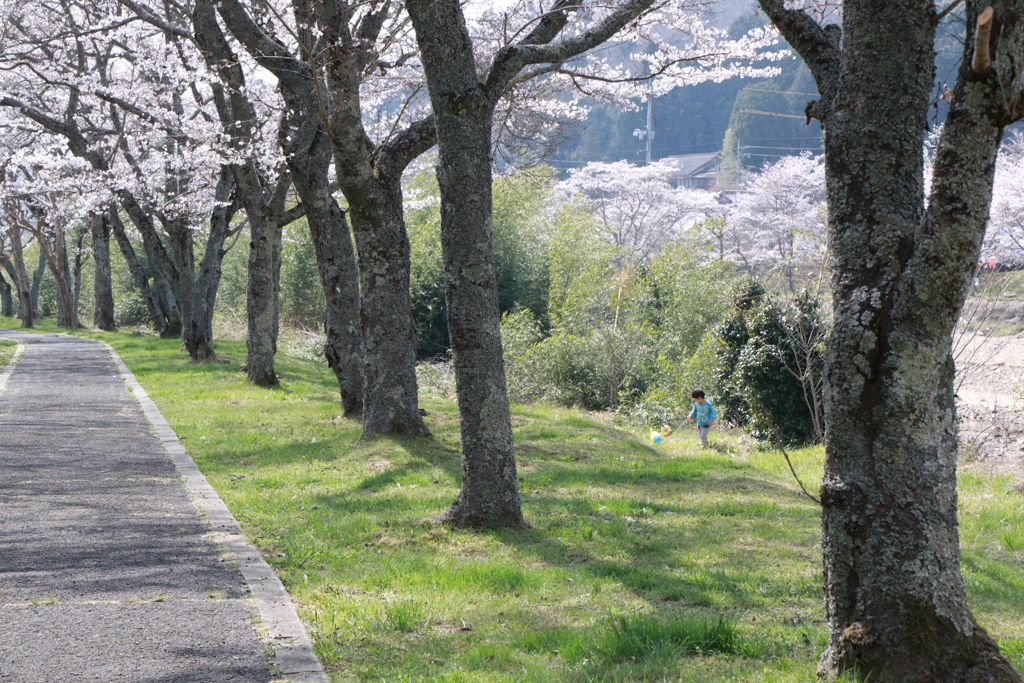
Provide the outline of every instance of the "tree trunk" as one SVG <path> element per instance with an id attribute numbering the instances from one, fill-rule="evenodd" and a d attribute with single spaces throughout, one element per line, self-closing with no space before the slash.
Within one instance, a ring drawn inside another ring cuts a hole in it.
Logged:
<path id="1" fill-rule="evenodd" d="M 31 293 L 23 252 L 20 229 L 12 227 L 8 229 L 11 245 L 11 249 L 17 277 L 15 283 L 18 293 L 20 312 L 22 323 L 22 328 L 33 328 L 35 310 Z"/>
<path id="2" fill-rule="evenodd" d="M 166 325 L 160 334 L 160 338 L 169 339 L 181 338 L 183 327 L 182 317 L 171 284 L 158 270 L 154 269 L 152 278 L 154 291 L 161 309 L 165 311 Z M 147 259 L 152 265 L 151 254 L 147 254 Z"/>
<path id="3" fill-rule="evenodd" d="M 95 327 L 105 331 L 116 331 L 112 285 L 112 272 L 109 242 L 111 225 L 109 215 L 105 212 L 97 212 L 91 216 L 92 249 L 94 264 L 94 310 L 93 323 Z"/>
<path id="4" fill-rule="evenodd" d="M 41 317 L 38 304 L 39 295 L 41 283 L 45 275 L 47 264 L 47 260 L 44 251 L 40 248 L 38 256 L 37 267 L 33 274 L 31 281 L 31 297 L 33 316 Z"/>
<path id="5" fill-rule="evenodd" d="M 408 0 L 407 7 L 415 29 L 436 122 L 439 153 L 437 175 L 441 193 L 441 234 L 448 322 L 455 367 L 462 442 L 462 487 L 453 505 L 437 519 L 459 526 L 471 527 L 502 526 L 521 527 L 525 525 L 521 510 L 500 332 L 500 318 L 493 261 L 492 226 L 491 128 L 494 105 L 485 95 L 478 79 L 471 41 L 458 1 Z"/>
<path id="6" fill-rule="evenodd" d="M 234 182 L 229 167 L 222 167 L 215 195 L 216 205 L 211 215 L 210 227 L 202 259 L 197 273 L 193 276 L 189 267 L 190 293 L 192 300 L 188 317 L 184 318 L 183 343 L 192 360 L 200 362 L 211 361 L 217 358 L 213 346 L 212 321 L 217 290 L 220 280 L 222 260 L 225 254 L 223 249 L 234 210 L 229 201 Z"/>
<path id="7" fill-rule="evenodd" d="M 226 230 L 219 230 L 211 225 L 211 230 L 194 284 L 192 313 L 188 324 L 182 334 L 183 342 L 192 359 L 198 361 L 211 361 L 217 358 L 213 345 L 213 336 L 212 323 L 217 291 L 220 283 L 222 259 L 224 255 L 223 246 L 226 236 Z"/>
<path id="8" fill-rule="evenodd" d="M 339 383 L 344 416 L 355 420 L 363 415 L 363 367 L 362 336 L 359 319 L 360 299 L 358 272 L 350 233 L 345 215 L 329 191 L 327 181 L 327 163 L 316 163 L 315 158 L 309 158 L 304 165 L 296 155 L 289 155 L 289 166 L 296 189 L 305 207 L 307 220 L 314 246 L 321 283 L 325 298 L 324 329 L 326 337 L 324 354 Z"/>
<path id="9" fill-rule="evenodd" d="M 54 228 L 54 242 L 52 246 L 47 243 L 47 238 L 42 234 L 42 227 L 36 235 L 37 244 L 40 249 L 41 261 L 47 265 L 57 285 L 58 295 L 58 326 L 68 329 L 75 329 L 77 318 L 75 313 L 68 270 L 66 246 L 63 230 L 59 224 Z"/>
<path id="10" fill-rule="evenodd" d="M 364 361 L 364 434 L 400 434 L 412 436 L 429 436 L 429 431 L 419 413 L 415 355 L 416 337 L 411 310 L 410 281 L 411 258 L 409 241 L 403 218 L 400 181 L 388 178 L 380 178 L 377 201 L 353 207 L 351 213 L 359 256 L 359 265 Z"/>
<path id="11" fill-rule="evenodd" d="M 13 316 L 13 310 L 12 289 L 10 285 L 3 276 L 2 271 L 0 271 L 0 316 L 10 317 Z"/>
<path id="12" fill-rule="evenodd" d="M 77 230 L 76 245 L 76 250 L 74 263 L 73 282 L 73 306 L 76 313 L 75 317 L 76 327 L 80 327 L 78 313 L 80 305 L 80 300 L 82 280 L 82 267 L 87 254 L 84 254 L 84 238 L 89 229 L 84 227 Z"/>
<path id="13" fill-rule="evenodd" d="M 247 298 L 247 375 L 249 380 L 259 386 L 272 386 L 279 382 L 274 368 L 274 359 L 277 347 L 282 228 L 271 215 L 250 216 L 251 238 L 248 263 Z"/>
<path id="14" fill-rule="evenodd" d="M 112 205 L 106 215 L 109 219 L 109 223 L 122 254 L 146 306 L 153 324 L 154 330 L 162 337 L 168 323 L 167 317 L 160 303 L 158 298 L 149 285 L 149 279 L 138 260 L 133 247 L 127 235 L 119 213 L 117 207 Z"/>
<path id="15" fill-rule="evenodd" d="M 186 330 L 191 329 L 195 290 L 194 245 L 193 231 L 184 217 L 164 222 L 163 226 L 167 236 L 167 241 L 173 265 L 164 269 L 168 274 L 168 283 L 172 296 L 170 300 L 175 301 L 179 319 L 178 333 L 184 342 Z M 192 353 L 204 354 L 207 350 L 201 346 L 186 347 L 192 360 L 205 360 Z"/>
<path id="16" fill-rule="evenodd" d="M 823 507 L 822 535 L 829 642 L 819 666 L 819 677 L 830 680 L 844 672 L 873 683 L 921 682 L 996 683 L 1021 681 L 970 612 L 960 571 L 956 486 L 957 429 L 951 335 L 963 303 L 985 230 L 996 154 L 1004 126 L 1012 120 L 1003 105 L 1019 97 L 1023 33 L 1020 26 L 1022 1 L 1000 3 L 1001 35 L 1008 52 L 1001 68 L 1013 73 L 972 73 L 973 23 L 981 3 L 969 0 L 966 54 L 937 152 L 931 198 L 925 207 L 922 153 L 934 67 L 935 8 L 932 2 L 896 3 L 883 0 L 846 0 L 841 44 L 837 28 L 821 29 L 801 13 L 784 9 L 781 0 L 761 0 L 762 7 L 809 63 L 823 97 L 807 111 L 824 122 L 834 325 L 828 344 L 825 373 L 826 465 L 820 494 Z"/>
<path id="17" fill-rule="evenodd" d="M 175 264 L 169 255 L 153 223 L 152 218 L 128 192 L 120 192 L 119 196 L 127 214 L 141 236 L 147 262 L 152 273 L 152 287 L 154 295 L 165 318 L 166 324 L 160 334 L 161 338 L 180 338 L 183 327 L 183 319 L 174 291 L 178 285 L 178 277 Z M 175 238 L 169 235 L 173 244 Z"/>
<path id="18" fill-rule="evenodd" d="M 327 80 L 333 99 L 330 122 L 339 187 L 347 200 L 359 257 L 360 301 L 364 363 L 363 415 L 364 435 L 393 434 L 424 437 L 430 434 L 419 412 L 416 373 L 416 339 L 411 310 L 410 283 L 410 249 L 402 212 L 401 175 L 411 159 L 434 144 L 433 125 L 415 124 L 370 155 L 366 144 L 367 136 L 362 125 L 360 90 L 363 67 L 372 57 L 364 50 L 350 48 L 349 26 L 339 25 L 329 11 L 318 18 L 333 49 L 328 56 Z M 331 5 L 320 4 L 321 13 Z"/>
<path id="19" fill-rule="evenodd" d="M 166 253 L 162 255 L 158 254 L 158 249 L 162 249 L 162 245 L 153 243 L 159 238 L 154 236 L 147 240 L 144 235 L 143 244 L 147 261 L 152 271 L 152 289 L 161 309 L 165 313 L 166 325 L 160 334 L 161 338 L 169 339 L 181 337 L 183 327 L 182 316 L 176 298 L 170 275 L 166 272 L 173 267 Z"/>
<path id="20" fill-rule="evenodd" d="M 291 175 L 304 206 L 316 249 L 319 270 L 327 304 L 325 314 L 326 356 L 339 381 L 346 416 L 358 416 L 362 410 L 362 348 L 359 321 L 359 296 L 357 275 L 349 232 L 342 213 L 330 192 L 327 174 L 331 156 L 331 144 L 323 125 L 320 75 L 305 61 L 288 52 L 280 42 L 265 33 L 243 5 L 235 0 L 225 0 L 217 4 L 217 10 L 228 28 L 258 62 L 274 74 L 287 107 L 279 138 Z M 301 43 L 310 38 L 309 5 L 296 0 L 292 4 L 297 18 Z M 209 27 L 210 49 L 223 61 L 224 51 L 216 49 L 216 22 L 211 23 L 202 19 L 203 3 L 196 2 L 196 23 Z"/>

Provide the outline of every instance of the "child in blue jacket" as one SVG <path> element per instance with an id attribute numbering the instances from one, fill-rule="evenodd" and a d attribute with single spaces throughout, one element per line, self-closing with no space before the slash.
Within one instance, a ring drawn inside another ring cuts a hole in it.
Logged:
<path id="1" fill-rule="evenodd" d="M 696 421 L 697 426 L 702 445 L 706 447 L 709 445 L 707 436 L 710 429 L 713 425 L 717 416 L 716 411 L 712 403 L 705 398 L 705 392 L 700 389 L 695 389 L 691 395 L 695 402 L 693 407 L 686 421 Z"/>

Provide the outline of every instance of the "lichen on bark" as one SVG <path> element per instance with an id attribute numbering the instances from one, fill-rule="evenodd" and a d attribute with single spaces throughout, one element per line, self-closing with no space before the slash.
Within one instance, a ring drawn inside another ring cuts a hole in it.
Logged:
<path id="1" fill-rule="evenodd" d="M 766 13 L 811 67 L 823 97 L 807 110 L 823 121 L 834 315 L 825 368 L 826 460 L 822 488 L 822 534 L 829 641 L 819 665 L 819 677 L 828 681 L 844 673 L 877 683 L 912 681 L 1005 682 L 1021 680 L 969 611 L 960 566 L 956 513 L 957 429 L 950 339 L 977 258 L 987 218 L 995 156 L 1005 126 L 1018 114 L 1004 106 L 1019 94 L 1024 40 L 1020 0 L 993 3 L 999 45 L 991 45 L 998 68 L 982 74 L 972 71 L 973 21 L 985 3 L 968 0 L 965 54 L 935 158 L 933 185 L 926 205 L 922 154 L 934 67 L 935 8 L 930 1 L 846 0 L 841 41 L 838 27 L 822 28 L 801 11 L 787 9 L 781 0 L 759 0 Z"/>

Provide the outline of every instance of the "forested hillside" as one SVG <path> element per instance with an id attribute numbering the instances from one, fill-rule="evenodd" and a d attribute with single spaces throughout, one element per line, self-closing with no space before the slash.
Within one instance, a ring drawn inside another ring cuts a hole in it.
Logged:
<path id="1" fill-rule="evenodd" d="M 757 169 L 780 157 L 807 151 L 821 154 L 821 130 L 817 121 L 807 122 L 803 114 L 807 102 L 817 97 L 813 78 L 796 51 L 777 64 L 783 72 L 771 79 L 732 79 L 719 83 L 711 82 L 679 87 L 653 101 L 653 128 L 652 160 L 670 156 L 721 151 L 726 159 L 740 157 L 744 168 Z M 560 148 L 552 165 L 562 169 L 575 168 L 594 161 L 608 162 L 623 160 L 642 164 L 645 157 L 645 142 L 633 135 L 635 130 L 646 128 L 647 109 L 641 102 L 636 110 L 626 110 L 611 104 L 596 106 L 571 139 Z M 936 87 L 930 119 L 934 122 L 945 119 L 947 105 L 943 95 L 954 79 L 961 49 L 962 26 L 956 26 L 956 32 L 940 33 L 936 41 Z M 767 25 L 767 20 L 754 3 L 746 0 L 719 4 L 717 24 L 735 38 L 756 27 Z"/>

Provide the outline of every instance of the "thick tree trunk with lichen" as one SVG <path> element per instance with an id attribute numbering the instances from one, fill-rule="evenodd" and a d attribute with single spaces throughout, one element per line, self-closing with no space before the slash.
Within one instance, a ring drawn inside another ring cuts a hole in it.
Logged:
<path id="1" fill-rule="evenodd" d="M 451 507 L 437 518 L 441 521 L 463 527 L 524 526 L 518 483 L 500 332 L 500 320 L 493 260 L 492 221 L 491 128 L 494 106 L 478 79 L 472 45 L 458 2 L 409 1 L 407 5 L 417 36 L 436 123 L 439 152 L 437 175 L 441 193 L 441 235 L 448 323 L 455 369 L 462 442 L 462 487 Z"/>
<path id="2" fill-rule="evenodd" d="M 362 335 L 359 318 L 360 306 L 359 278 L 355 252 L 346 216 L 331 192 L 328 174 L 332 151 L 329 138 L 321 128 L 323 121 L 303 111 L 303 99 L 286 92 L 289 106 L 285 128 L 290 134 L 281 142 L 295 188 L 302 201 L 316 256 L 318 270 L 325 299 L 324 324 L 325 339 L 324 354 L 338 381 L 344 417 L 359 419 L 363 413 L 363 364 Z"/>
<path id="3" fill-rule="evenodd" d="M 808 109 L 824 126 L 834 318 L 825 368 L 826 463 L 821 492 L 823 515 L 822 529 L 829 642 L 819 666 L 819 677 L 829 680 L 844 672 L 874 683 L 921 682 L 994 683 L 1022 681 L 969 611 L 960 569 L 956 489 L 957 435 L 951 338 L 978 255 L 987 219 L 995 159 L 1004 126 L 1012 119 L 1004 107 L 1007 79 L 1014 97 L 1019 96 L 1020 72 L 972 71 L 973 23 L 982 3 L 968 2 L 968 47 L 938 149 L 930 200 L 925 207 L 922 152 L 934 66 L 935 9 L 931 1 L 846 0 L 841 45 L 835 27 L 824 31 L 777 0 L 762 0 L 761 5 L 814 71 L 822 98 Z M 1004 42 L 997 48 L 1018 63 L 1024 55 L 1019 0 L 996 7 Z"/>
<path id="4" fill-rule="evenodd" d="M 410 282 L 411 259 L 409 242 L 403 218 L 400 179 L 380 178 L 375 188 L 376 200 L 352 206 L 351 215 L 359 256 L 359 271 L 361 286 L 361 313 L 364 359 L 363 369 L 364 377 L 364 434 L 400 434 L 412 436 L 426 436 L 430 433 L 419 413 L 415 357 L 416 337 L 411 311 Z"/>
<path id="5" fill-rule="evenodd" d="M 377 55 L 369 48 L 389 5 L 370 7 L 361 22 L 360 36 L 353 42 L 347 22 L 353 18 L 348 3 L 292 3 L 302 44 L 314 44 L 326 67 L 327 77 L 310 68 L 306 55 L 296 56 L 262 28 L 238 0 L 223 0 L 216 8 L 231 32 L 260 64 L 275 74 L 289 113 L 279 135 L 298 189 L 307 179 L 319 182 L 320 145 L 333 143 L 339 182 L 353 213 L 365 215 L 364 208 L 379 202 L 378 177 L 382 177 L 370 159 L 370 146 L 359 115 L 359 76 Z M 360 298 L 363 345 L 354 343 L 351 306 L 357 299 L 354 281 L 340 283 L 338 277 L 355 274 L 346 258 L 348 234 L 332 219 L 318 228 L 311 222 L 311 229 L 320 230 L 318 251 L 321 278 L 333 308 L 327 312 L 328 356 L 341 385 L 347 414 L 354 415 L 360 401 L 357 393 L 348 390 L 356 376 L 351 362 L 361 357 L 366 359 L 358 371 L 365 375 L 362 385 L 364 433 L 427 434 L 416 400 L 414 344 L 411 340 L 411 321 L 406 302 L 404 318 L 389 310 L 378 316 L 374 304 L 377 300 L 402 309 L 402 297 L 408 302 L 408 272 L 401 292 L 401 277 L 384 276 L 383 285 L 397 287 L 389 296 L 376 297 L 366 289 L 372 278 L 363 277 Z M 396 156 L 406 159 L 398 167 L 397 177 L 411 158 L 430 147 L 417 145 L 417 137 Z M 302 200 L 305 206 L 311 198 L 321 204 L 326 189 L 315 184 Z M 393 344 L 410 343 L 410 352 L 388 355 Z M 320 122 L 329 124 L 332 140 L 328 140 Z M 329 251 L 336 260 L 332 265 L 321 257 Z M 328 110 L 324 110 L 324 91 L 330 92 Z M 377 225 L 370 220 L 360 222 L 364 229 Z M 386 326 L 393 321 L 402 321 L 392 330 Z M 325 206 L 304 207 L 315 212 Z M 382 149 L 373 150 L 379 161 Z M 392 267 L 409 267 L 397 261 Z"/>
<path id="6" fill-rule="evenodd" d="M 339 187 L 347 200 L 359 259 L 360 293 L 360 314 L 363 348 L 363 427 L 365 435 L 382 434 L 425 436 L 430 434 L 419 412 L 415 353 L 416 341 L 411 309 L 410 284 L 410 247 L 403 216 L 401 174 L 411 160 L 434 144 L 433 126 L 417 123 L 371 153 L 362 121 L 360 94 L 361 77 L 374 56 L 364 47 L 373 41 L 358 42 L 343 16 L 344 3 L 318 3 L 318 22 L 328 40 L 326 79 L 333 99 L 329 120 Z"/>
<path id="7" fill-rule="evenodd" d="M 359 419 L 363 413 L 363 366 L 362 335 L 359 322 L 360 296 L 355 254 L 345 214 L 327 190 L 325 167 L 324 183 L 303 183 L 296 174 L 297 170 L 290 164 L 296 188 L 306 208 L 306 216 L 314 246 L 321 283 L 325 298 L 324 326 L 325 338 L 325 356 L 338 381 L 344 416 L 353 419 Z"/>
<path id="8" fill-rule="evenodd" d="M 338 382 L 344 416 L 354 420 L 363 416 L 364 377 L 363 372 L 363 345 L 359 319 L 360 297 L 355 253 L 345 215 L 331 196 L 327 211 L 322 215 L 312 215 L 307 207 L 307 218 L 316 254 L 318 270 L 325 297 L 324 328 L 325 336 L 324 355 Z"/>
<path id="9" fill-rule="evenodd" d="M 279 383 L 273 363 L 277 348 L 282 230 L 272 216 L 250 216 L 251 238 L 249 251 L 246 307 L 248 328 L 246 340 L 247 354 L 247 375 L 249 380 L 258 386 L 270 386 Z"/>

